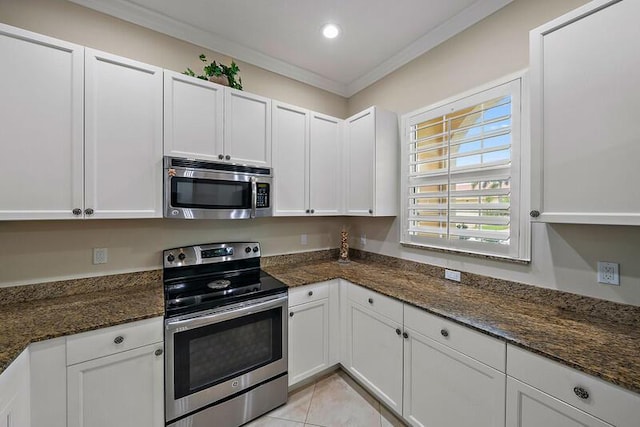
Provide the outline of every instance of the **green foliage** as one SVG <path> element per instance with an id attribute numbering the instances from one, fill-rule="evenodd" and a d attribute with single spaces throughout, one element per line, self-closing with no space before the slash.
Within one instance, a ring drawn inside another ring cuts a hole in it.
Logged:
<path id="1" fill-rule="evenodd" d="M 188 68 L 183 73 L 183 74 L 205 80 L 209 80 L 210 77 L 215 77 L 226 76 L 230 87 L 236 89 L 243 90 L 241 77 L 237 76 L 240 70 L 236 63 L 233 60 L 229 66 L 225 65 L 221 63 L 219 64 L 213 61 L 209 64 L 205 54 L 200 54 L 199 59 L 206 64 L 203 68 L 203 74 L 197 76 L 192 69 Z"/>

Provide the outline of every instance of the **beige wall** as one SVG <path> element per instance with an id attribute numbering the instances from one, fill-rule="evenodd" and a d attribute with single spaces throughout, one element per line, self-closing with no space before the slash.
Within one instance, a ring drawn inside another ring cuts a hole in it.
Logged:
<path id="1" fill-rule="evenodd" d="M 197 58 L 204 52 L 210 59 L 230 63 L 230 58 L 203 48 L 110 16 L 80 6 L 65 0 L 0 0 L 0 22 L 147 63 L 180 72 L 189 67 L 196 71 L 201 71 L 203 63 Z M 243 82 L 244 90 L 341 118 L 346 117 L 347 99 L 237 60 Z"/>
<path id="2" fill-rule="evenodd" d="M 268 255 L 337 247 L 337 239 L 343 219 L 272 218 L 245 221 L 100 220 L 96 221 L 52 221 L 0 222 L 0 286 L 47 281 L 55 278 L 78 277 L 144 269 L 159 268 L 161 264 L 160 252 L 164 249 L 181 245 L 232 240 L 255 240 L 261 242 L 264 253 Z M 0 22 L 177 71 L 183 71 L 187 66 L 200 71 L 203 64 L 197 59 L 201 52 L 213 59 L 229 62 L 229 58 L 179 40 L 62 0 L 0 0 Z M 245 63 L 239 62 L 245 90 L 338 117 L 346 117 L 347 102 L 344 98 Z M 104 265 L 92 265 L 92 250 L 95 246 L 109 248 L 109 262 Z M 308 234 L 308 245 L 300 245 L 300 234 Z M 35 75 L 39 72 L 46 73 L 46 63 L 41 70 L 24 70 Z"/>
<path id="3" fill-rule="evenodd" d="M 354 236 L 367 235 L 367 246 L 359 246 L 359 239 L 353 239 L 354 246 L 371 251 L 451 268 L 632 304 L 640 306 L 640 227 L 533 224 L 532 229 L 532 263 L 528 266 L 415 249 L 404 248 L 399 245 L 399 220 L 391 219 L 370 220 L 351 220 L 351 229 Z M 429 105 L 503 76 L 526 68 L 528 64 L 528 31 L 587 2 L 583 0 L 516 0 L 508 6 L 352 97 L 349 101 L 349 115 L 369 105 L 375 104 L 402 114 Z M 596 278 L 597 261 L 620 262 L 621 286 L 598 285 Z"/>
<path id="4" fill-rule="evenodd" d="M 519 265 L 399 247 L 399 224 L 395 219 L 301 218 L 273 218 L 250 221 L 190 221 L 148 220 L 0 222 L 0 285 L 43 281 L 61 277 L 82 276 L 160 267 L 160 250 L 174 246 L 214 241 L 251 239 L 261 241 L 265 255 L 337 247 L 337 234 L 344 223 L 349 224 L 354 246 L 367 250 L 467 271 L 634 304 L 640 306 L 640 265 L 637 261 L 640 245 L 640 227 L 617 227 L 537 224 L 532 227 L 532 265 Z M 240 63 L 246 90 L 339 117 L 345 117 L 373 104 L 402 113 L 425 106 L 526 67 L 528 63 L 528 30 L 586 2 L 582 0 L 516 0 L 512 4 L 352 97 L 348 102 L 342 98 L 247 64 Z M 6 23 L 178 71 L 199 66 L 197 55 L 203 51 L 219 61 L 228 59 L 192 45 L 60 0 L 0 0 L 0 22 Z M 615 261 L 621 264 L 622 287 L 596 284 L 595 267 L 598 260 Z M 109 247 L 109 264 L 94 266 L 91 262 L 93 247 Z M 308 246 L 300 246 L 300 236 L 304 233 L 309 235 Z M 361 233 L 367 235 L 367 246 L 359 246 Z"/>

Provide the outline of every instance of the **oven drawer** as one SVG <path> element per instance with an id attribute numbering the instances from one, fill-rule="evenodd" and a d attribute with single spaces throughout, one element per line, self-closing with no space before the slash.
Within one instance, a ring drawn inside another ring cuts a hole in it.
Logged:
<path id="1" fill-rule="evenodd" d="M 67 359 L 67 366 L 132 349 L 163 341 L 163 317 L 157 317 L 138 321 L 78 334 L 67 337 L 66 343 Z"/>
<path id="2" fill-rule="evenodd" d="M 305 303 L 311 302 L 328 298 L 329 294 L 329 282 L 323 282 L 315 284 L 307 285 L 289 289 L 289 305 L 290 307 Z"/>

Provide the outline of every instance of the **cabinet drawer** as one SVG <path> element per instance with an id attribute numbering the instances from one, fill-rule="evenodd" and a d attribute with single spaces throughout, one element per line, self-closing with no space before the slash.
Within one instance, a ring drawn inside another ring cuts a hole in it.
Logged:
<path id="1" fill-rule="evenodd" d="M 329 294 L 329 282 L 324 282 L 316 284 L 308 285 L 289 289 L 289 307 L 318 300 L 328 298 Z"/>
<path id="2" fill-rule="evenodd" d="M 405 326 L 418 332 L 423 335 L 475 359 L 501 372 L 505 372 L 506 343 L 500 340 L 432 314 L 407 304 L 404 316 Z"/>
<path id="3" fill-rule="evenodd" d="M 163 317 L 154 318 L 106 328 L 74 335 L 67 337 L 67 366 L 93 359 L 117 353 L 139 347 L 163 341 Z"/>
<path id="4" fill-rule="evenodd" d="M 402 324 L 403 320 L 403 303 L 392 298 L 383 295 L 379 293 L 354 284 L 350 284 L 347 293 L 350 300 L 364 306 L 377 313 L 387 317 L 396 322 Z"/>
<path id="5" fill-rule="evenodd" d="M 512 345 L 507 345 L 507 374 L 572 406 L 619 427 L 628 426 L 637 426 L 637 422 L 640 418 L 640 395 L 631 392 L 615 385 L 566 366 L 542 356 L 524 350 Z M 589 393 L 581 398 L 577 395 L 583 392 Z"/>

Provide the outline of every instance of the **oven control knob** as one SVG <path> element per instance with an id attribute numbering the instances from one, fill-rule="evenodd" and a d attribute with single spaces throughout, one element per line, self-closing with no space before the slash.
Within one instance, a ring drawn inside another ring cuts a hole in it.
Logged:
<path id="1" fill-rule="evenodd" d="M 167 257 L 167 261 L 169 262 L 173 262 L 175 259 L 175 258 L 173 254 L 169 254 Z"/>
<path id="2" fill-rule="evenodd" d="M 253 249 L 253 251 L 254 253 L 259 251 L 259 250 L 258 246 L 254 246 Z"/>
<path id="3" fill-rule="evenodd" d="M 180 253 L 178 256 L 179 260 L 181 260 L 181 261 L 185 259 L 186 257 L 187 256 L 183 253 Z"/>
<path id="4" fill-rule="evenodd" d="M 251 248 L 250 247 L 246 247 L 245 250 L 246 253 L 250 253 L 251 252 Z"/>

